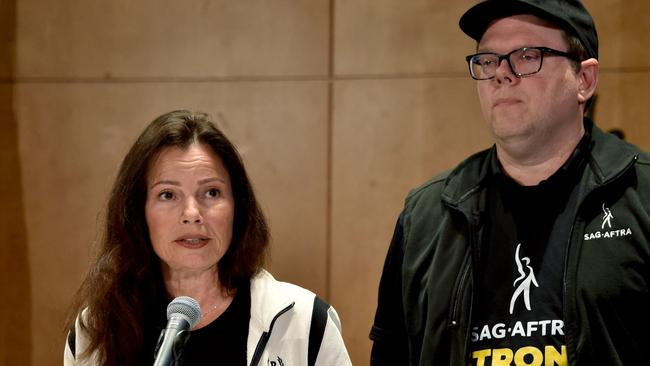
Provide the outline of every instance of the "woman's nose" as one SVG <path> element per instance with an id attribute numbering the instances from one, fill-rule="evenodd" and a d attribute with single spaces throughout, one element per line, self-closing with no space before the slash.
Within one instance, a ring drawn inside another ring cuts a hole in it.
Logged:
<path id="1" fill-rule="evenodd" d="M 195 200 L 190 198 L 185 202 L 181 216 L 181 223 L 185 224 L 194 223 L 202 223 L 202 217 L 198 206 Z"/>

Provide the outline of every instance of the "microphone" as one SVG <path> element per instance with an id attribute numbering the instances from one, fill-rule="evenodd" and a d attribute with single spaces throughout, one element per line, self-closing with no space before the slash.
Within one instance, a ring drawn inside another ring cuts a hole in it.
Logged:
<path id="1" fill-rule="evenodd" d="M 155 359 L 154 366 L 169 366 L 173 364 L 180 353 L 181 349 L 184 345 L 188 335 L 188 331 L 192 328 L 200 321 L 201 315 L 200 307 L 197 301 L 190 297 L 184 296 L 180 296 L 172 300 L 167 307 L 167 315 L 168 321 L 165 329 L 163 329 L 159 337 L 158 344 L 154 355 Z"/>

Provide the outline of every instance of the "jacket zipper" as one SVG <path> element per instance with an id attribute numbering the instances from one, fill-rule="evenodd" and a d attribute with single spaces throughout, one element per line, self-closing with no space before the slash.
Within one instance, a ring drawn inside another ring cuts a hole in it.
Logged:
<path id="1" fill-rule="evenodd" d="M 565 261 L 563 277 L 563 309 L 564 321 L 567 321 L 568 309 L 569 304 L 567 287 L 568 285 L 567 276 L 569 269 L 569 263 L 572 244 L 572 240 L 582 205 L 588 201 L 589 196 L 593 195 L 594 191 L 606 186 L 615 181 L 628 171 L 638 159 L 638 155 L 634 155 L 631 161 L 616 175 L 609 180 L 587 194 L 583 200 L 577 205 L 575 216 L 572 224 L 565 254 Z M 570 366 L 576 362 L 568 358 L 571 353 L 571 348 L 569 347 L 572 342 L 569 341 L 569 331 L 566 332 L 567 354 L 567 360 Z M 569 330 L 568 329 L 565 325 L 565 330 Z M 573 271 L 577 271 L 576 267 Z M 574 351 L 577 352 L 577 347 Z"/>
<path id="2" fill-rule="evenodd" d="M 463 261 L 463 271 L 457 286 L 452 307 L 452 310 L 450 318 L 450 326 L 455 327 L 458 325 L 459 310 L 460 304 L 460 300 L 462 296 L 462 292 L 465 286 L 466 279 L 470 272 L 470 267 L 469 263 L 468 258 L 471 255 L 468 253 Z"/>
<path id="3" fill-rule="evenodd" d="M 263 332 L 257 344 L 251 361 L 250 366 L 254 366 L 258 364 L 262 356 L 262 354 L 267 344 L 273 329 L 273 327 L 277 319 L 285 313 L 294 307 L 295 303 L 296 302 L 292 302 L 278 313 L 274 317 L 271 322 L 268 332 Z"/>
<path id="4" fill-rule="evenodd" d="M 468 251 L 463 260 L 463 265 L 462 273 L 455 292 L 455 296 L 453 300 L 449 326 L 455 328 L 459 326 L 460 311 L 462 295 L 468 281 L 468 277 L 471 273 L 472 253 L 475 251 L 478 244 L 477 239 L 477 226 L 468 214 L 461 212 L 466 221 L 468 228 L 468 233 L 470 249 Z M 467 356 L 467 350 L 469 349 L 470 337 L 472 304 L 473 301 L 470 297 L 469 312 L 470 316 L 467 322 L 467 327 L 465 330 L 465 338 L 466 340 L 462 350 L 463 355 L 461 356 L 464 360 Z"/>

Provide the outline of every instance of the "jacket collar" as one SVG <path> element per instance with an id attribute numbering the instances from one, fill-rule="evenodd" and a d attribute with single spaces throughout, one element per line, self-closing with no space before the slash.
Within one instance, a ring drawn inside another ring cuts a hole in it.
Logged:
<path id="1" fill-rule="evenodd" d="M 586 131 L 591 132 L 592 140 L 592 147 L 588 157 L 588 162 L 582 177 L 583 185 L 586 189 L 581 196 L 585 195 L 590 191 L 599 186 L 605 184 L 619 176 L 630 166 L 637 157 L 639 151 L 636 147 L 621 140 L 612 134 L 606 133 L 594 125 L 592 121 L 585 117 L 584 122 Z M 477 199 L 472 199 L 481 191 L 492 172 L 491 161 L 496 158 L 496 147 L 492 146 L 491 148 L 475 154 L 471 156 L 450 172 L 445 181 L 442 196 L 443 201 L 453 207 L 465 208 L 475 212 Z"/>
<path id="2" fill-rule="evenodd" d="M 603 131 L 589 121 L 593 125 L 592 134 L 594 143 L 589 164 L 590 169 L 594 176 L 594 183 L 597 185 L 603 185 L 614 179 L 624 172 L 626 168 L 638 158 L 640 151 L 637 147 L 628 143 L 609 133 Z"/>
<path id="3" fill-rule="evenodd" d="M 251 321 L 256 322 L 256 326 L 260 329 L 268 331 L 273 323 L 274 318 L 285 311 L 291 308 L 295 302 L 295 298 L 289 294 L 285 293 L 280 296 L 277 293 L 277 282 L 271 274 L 262 268 L 259 273 L 255 276 L 251 282 Z"/>

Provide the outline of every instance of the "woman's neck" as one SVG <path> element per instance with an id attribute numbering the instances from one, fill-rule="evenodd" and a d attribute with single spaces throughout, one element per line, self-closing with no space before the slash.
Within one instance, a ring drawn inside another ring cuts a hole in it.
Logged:
<path id="1" fill-rule="evenodd" d="M 189 296 L 197 299 L 203 297 L 207 294 L 215 294 L 222 291 L 216 266 L 201 270 L 175 270 L 168 268 L 163 268 L 163 278 L 167 291 L 172 297 L 183 296 Z"/>
<path id="2" fill-rule="evenodd" d="M 207 269 L 198 271 L 190 271 L 174 270 L 167 268 L 163 268 L 163 277 L 166 289 L 169 295 L 173 298 L 180 296 L 189 296 L 196 300 L 200 305 L 202 317 L 200 321 L 193 329 L 197 329 L 207 325 L 221 315 L 232 302 L 233 294 L 228 292 L 221 284 L 219 280 L 218 271 L 216 267 L 212 267 Z"/>

